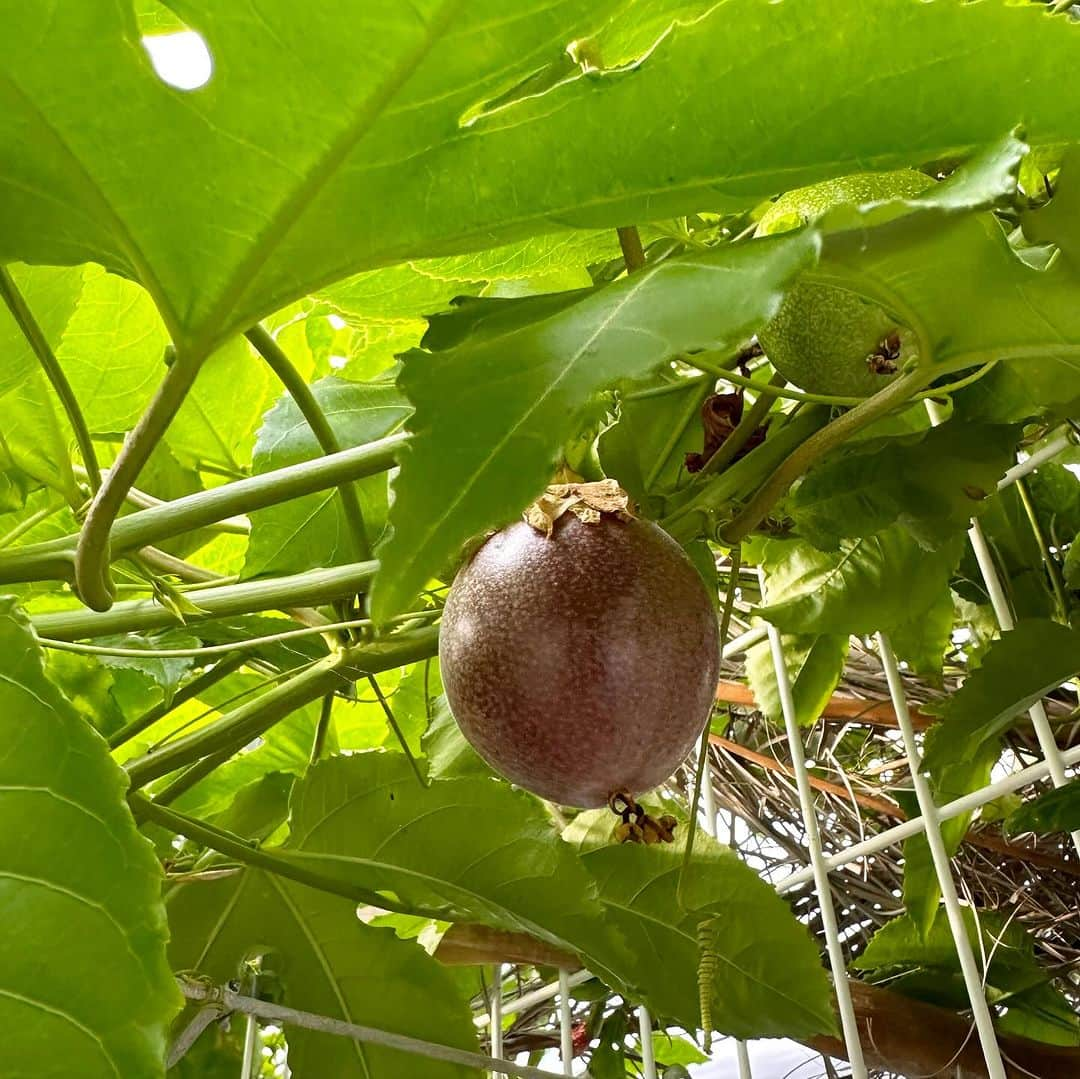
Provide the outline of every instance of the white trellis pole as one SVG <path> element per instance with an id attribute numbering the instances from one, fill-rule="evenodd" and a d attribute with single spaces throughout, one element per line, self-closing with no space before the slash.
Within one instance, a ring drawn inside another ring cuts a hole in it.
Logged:
<path id="1" fill-rule="evenodd" d="M 699 763 L 702 775 L 702 807 L 704 815 L 703 826 L 708 834 L 715 839 L 717 835 L 717 815 L 714 791 L 711 779 L 710 750 L 708 740 L 703 738 Z M 763 639 L 768 632 L 763 626 L 733 639 L 730 643 L 721 642 L 721 660 L 726 656 L 743 651 L 758 640 Z M 739 1079 L 753 1079 L 748 1049 L 744 1041 L 736 1040 L 736 1051 Z"/>
<path id="2" fill-rule="evenodd" d="M 502 998 L 502 964 L 496 964 L 493 973 L 493 982 L 490 1005 L 490 1039 L 491 1055 L 496 1061 L 503 1058 L 503 1038 L 502 1019 L 503 1015 Z M 505 1079 L 504 1073 L 492 1071 L 492 1079 Z"/>
<path id="3" fill-rule="evenodd" d="M 784 717 L 792 763 L 795 774 L 809 853 L 819 903 L 843 1034 L 851 1071 L 851 1079 L 867 1079 L 867 1072 L 858 1031 L 857 1019 L 848 984 L 847 973 L 821 840 L 806 763 L 804 748 L 796 717 L 794 703 L 779 630 L 770 623 L 767 630 L 779 696 Z M 763 601 L 765 594 L 765 579 L 763 571 L 759 568 L 758 574 Z"/>
<path id="4" fill-rule="evenodd" d="M 560 968 L 558 981 L 559 987 L 560 1054 L 563 1073 L 568 1076 L 572 1075 L 573 1051 L 573 1044 L 570 999 L 570 990 L 568 973 L 565 968 Z"/>
<path id="5" fill-rule="evenodd" d="M 1009 631 L 1015 628 L 1015 621 L 991 552 L 978 519 L 973 519 L 968 530 L 968 536 L 998 624 L 1002 631 Z M 1041 751 L 1048 765 L 1050 778 L 1055 787 L 1064 786 L 1068 781 L 1062 755 L 1042 702 L 1037 700 L 1028 711 Z M 1062 435 L 1009 470 L 998 484 L 999 492 L 1031 472 L 1071 444 L 1069 435 Z M 927 398 L 926 407 L 932 424 L 936 426 L 944 421 L 940 406 Z M 1070 833 L 1075 849 L 1080 855 L 1080 830 Z"/>
<path id="6" fill-rule="evenodd" d="M 972 1016 L 987 1066 L 989 1079 L 1006 1079 L 1006 1071 L 998 1045 L 991 1012 L 986 1000 L 982 975 L 979 969 L 952 876 L 951 863 L 941 831 L 941 822 L 931 789 L 923 770 L 920 750 L 917 744 L 896 659 L 886 635 L 879 631 L 877 638 L 881 661 L 884 668 L 895 713 L 902 737 L 914 788 L 930 851 L 972 1010 Z"/>
<path id="7" fill-rule="evenodd" d="M 640 1039 L 641 1043 L 642 1067 L 643 1076 L 647 1079 L 656 1079 L 657 1075 L 652 1036 L 652 1024 L 650 1014 L 643 1005 L 638 1010 Z"/>

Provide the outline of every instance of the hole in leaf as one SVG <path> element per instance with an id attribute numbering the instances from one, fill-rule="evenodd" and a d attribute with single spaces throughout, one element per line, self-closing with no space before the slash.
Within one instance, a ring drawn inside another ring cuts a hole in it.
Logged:
<path id="1" fill-rule="evenodd" d="M 157 0 L 134 0 L 136 21 L 143 43 L 155 72 L 162 81 L 175 88 L 188 91 L 200 88 L 210 80 L 213 70 L 213 61 L 208 47 L 202 36 L 188 26 L 171 10 Z"/>

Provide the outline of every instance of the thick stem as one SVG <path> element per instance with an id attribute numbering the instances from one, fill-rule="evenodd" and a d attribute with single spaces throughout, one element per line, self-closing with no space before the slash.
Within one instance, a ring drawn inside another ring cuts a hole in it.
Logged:
<path id="1" fill-rule="evenodd" d="M 213 666 L 180 688 L 170 700 L 161 702 L 148 710 L 109 736 L 108 743 L 110 749 L 116 749 L 141 733 L 175 709 L 188 701 L 197 697 L 206 690 L 240 668 L 246 660 L 246 655 L 242 653 L 223 658 Z"/>
<path id="2" fill-rule="evenodd" d="M 438 626 L 432 626 L 388 638 L 351 647 L 310 667 L 283 684 L 222 716 L 219 720 L 126 764 L 132 788 L 138 788 L 170 772 L 225 749 L 242 747 L 298 708 L 344 687 L 362 675 L 377 673 L 436 655 L 438 647 Z"/>
<path id="3" fill-rule="evenodd" d="M 640 235 L 636 226 L 617 227 L 617 234 L 624 259 L 624 263 L 628 274 L 632 273 L 644 267 L 646 262 Z"/>
<path id="4" fill-rule="evenodd" d="M 202 621 L 288 607 L 316 606 L 353 595 L 366 586 L 378 567 L 378 562 L 371 561 L 350 564 L 330 569 L 319 569 L 282 577 L 242 582 L 200 589 L 195 597 L 204 614 L 187 614 L 184 624 L 195 624 Z M 117 603 L 109 612 L 94 612 L 80 609 L 45 613 L 35 616 L 32 620 L 37 635 L 54 640 L 69 641 L 156 629 L 181 624 L 173 613 L 153 599 Z"/>
<path id="5" fill-rule="evenodd" d="M 256 325 L 247 331 L 245 336 L 265 360 L 293 399 L 325 454 L 340 453 L 341 446 L 326 416 L 307 383 L 268 331 L 261 325 Z M 361 560 L 370 558 L 371 550 L 362 511 L 355 488 L 350 480 L 337 486 L 346 522 L 353 536 L 357 558 Z"/>
<path id="6" fill-rule="evenodd" d="M 0 264 L 0 293 L 17 324 L 31 346 L 45 374 L 61 402 L 75 436 L 92 488 L 96 491 L 101 485 L 101 473 L 91 435 L 73 390 L 48 341 L 7 268 Z"/>
<path id="7" fill-rule="evenodd" d="M 130 488 L 181 406 L 197 375 L 204 357 L 199 355 L 178 354 L 168 369 L 154 398 L 123 445 L 109 474 L 92 502 L 76 547 L 74 566 L 76 591 L 87 605 L 96 610 L 108 610 L 115 600 L 109 567 L 110 559 L 110 532 Z"/>
<path id="8" fill-rule="evenodd" d="M 732 545 L 738 543 L 757 527 L 776 503 L 797 479 L 826 454 L 856 433 L 905 402 L 933 376 L 923 369 L 917 368 L 895 380 L 882 390 L 812 435 L 788 456 L 757 491 L 738 515 L 720 533 L 721 541 Z"/>
<path id="9" fill-rule="evenodd" d="M 408 441 L 408 433 L 401 432 L 367 444 L 202 491 L 121 518 L 112 530 L 111 544 L 114 555 L 153 544 L 233 516 L 280 503 L 394 467 L 401 447 Z M 68 536 L 0 553 L 0 584 L 49 579 L 72 580 L 72 552 L 79 537 Z"/>
<path id="10" fill-rule="evenodd" d="M 420 909 L 399 904 L 375 892 L 318 873 L 290 860 L 263 850 L 239 836 L 160 805 L 138 792 L 131 792 L 127 797 L 133 814 L 138 819 L 152 822 L 246 865 L 263 870 L 325 892 L 342 896 L 360 905 L 368 905 L 400 913 L 425 913 Z"/>

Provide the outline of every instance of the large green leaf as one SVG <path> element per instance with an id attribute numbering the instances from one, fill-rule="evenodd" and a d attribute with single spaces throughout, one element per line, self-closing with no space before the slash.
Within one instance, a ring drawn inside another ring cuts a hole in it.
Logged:
<path id="1" fill-rule="evenodd" d="M 1014 630 L 1007 632 L 989 648 L 980 667 L 971 673 L 959 690 L 940 706 L 941 720 L 927 734 L 924 766 L 934 775 L 956 761 L 972 758 L 983 743 L 993 741 L 1006 731 L 1027 708 L 1080 671 L 1080 634 L 1049 620 L 1020 621 Z"/>
<path id="2" fill-rule="evenodd" d="M 437 318 L 424 343 L 440 351 L 409 353 L 399 382 L 417 409 L 409 425 L 414 435 L 404 454 L 391 517 L 394 532 L 380 552 L 383 565 L 373 589 L 373 615 L 379 621 L 398 613 L 431 576 L 439 572 L 468 538 L 486 528 L 504 524 L 547 484 L 561 446 L 575 434 L 580 413 L 592 394 L 622 379 L 643 377 L 668 358 L 686 350 L 732 346 L 775 311 L 787 281 L 816 254 L 816 236 L 805 234 L 752 245 L 728 248 L 661 263 L 607 287 L 551 297 L 469 304 L 459 315 Z"/>
<path id="3" fill-rule="evenodd" d="M 12 1075 L 65 1074 L 99 1078 L 162 1075 L 168 1025 L 181 1003 L 165 957 L 166 927 L 160 896 L 161 871 L 148 843 L 138 833 L 125 801 L 125 781 L 100 738 L 46 678 L 29 624 L 9 599 L 0 600 L 0 649 L 5 658 L 0 684 L 0 891 L 3 931 L 0 935 L 0 1021 L 5 1031 L 2 1071 Z"/>
<path id="4" fill-rule="evenodd" d="M 244 568 L 245 577 L 295 572 L 357 560 L 362 556 L 347 525 L 336 488 L 309 495 L 251 514 L 252 530 Z M 315 383 L 311 390 L 343 449 L 378 439 L 399 427 L 412 409 L 393 382 L 356 383 L 330 376 Z M 254 471 L 259 474 L 319 456 L 324 453 L 292 398 L 285 395 L 265 417 L 255 446 Z M 386 475 L 375 475 L 356 484 L 368 536 L 374 541 L 385 524 L 387 499 Z"/>
<path id="5" fill-rule="evenodd" d="M 866 537 L 842 541 L 836 551 L 824 552 L 801 540 L 770 540 L 765 544 L 763 557 L 767 573 L 767 605 L 757 613 L 786 632 L 805 634 L 867 634 L 907 622 L 932 606 L 946 588 L 961 550 L 959 538 L 935 551 L 923 550 L 904 526 L 898 524 Z"/>
<path id="6" fill-rule="evenodd" d="M 377 751 L 332 759 L 314 767 L 295 790 L 290 841 L 281 853 L 303 865 L 396 896 L 397 900 L 444 919 L 475 921 L 538 936 L 565 949 L 581 953 L 597 974 L 609 969 L 612 957 L 628 963 L 629 957 L 605 926 L 593 885 L 571 849 L 559 839 L 543 806 L 530 796 L 486 777 L 437 780 L 422 788 L 402 754 Z"/>
<path id="7" fill-rule="evenodd" d="M 740 1037 L 773 1036 L 798 1037 L 835 1030 L 831 993 L 815 943 L 774 890 L 728 850 L 706 836 L 698 837 L 682 897 L 677 893 L 684 844 L 649 846 L 633 844 L 594 845 L 592 824 L 608 815 L 603 811 L 585 813 L 567 829 L 567 839 L 582 845 L 582 859 L 596 883 L 608 920 L 619 928 L 644 963 L 650 963 L 649 1000 L 655 1011 L 695 1030 L 700 1020 L 696 978 L 692 977 L 700 956 L 698 929 L 703 920 L 716 916 L 713 1021 L 716 1029 Z"/>
<path id="8" fill-rule="evenodd" d="M 205 36 L 216 67 L 207 88 L 184 94 L 159 83 L 139 47 L 132 8 L 96 0 L 53 20 L 33 5 L 7 3 L 1 138 L 5 194 L 0 259 L 60 263 L 96 260 L 138 278 L 153 292 L 172 330 L 208 344 L 307 291 L 366 267 L 505 241 L 570 223 L 606 226 L 709 206 L 744 206 L 775 191 L 860 167 L 890 167 L 952 155 L 989 140 L 1023 117 L 1036 139 L 1064 141 L 1080 127 L 1080 106 L 1059 88 L 1069 82 L 1077 50 L 1074 27 L 1031 6 L 883 1 L 857 13 L 840 0 L 814 5 L 763 5 L 753 0 L 661 7 L 663 18 L 636 3 L 527 2 L 510 20 L 496 1 L 429 0 L 406 8 L 385 0 L 342 14 L 336 5 L 264 4 L 255 20 L 203 0 L 176 2 L 179 15 Z M 589 168 L 552 168 L 583 135 L 589 144 Z M 603 70 L 607 42 L 616 57 L 646 57 L 626 70 Z M 1009 42 L 990 66 L 971 40 Z M 648 50 L 677 11 L 687 23 Z M 581 67 L 566 60 L 570 41 L 580 42 Z M 627 139 L 630 126 L 650 137 Z"/>
<path id="9" fill-rule="evenodd" d="M 887 438 L 859 444 L 855 451 L 827 460 L 819 467 L 811 470 L 790 500 L 789 508 L 799 531 L 823 550 L 837 547 L 841 538 L 869 535 L 899 521 L 922 546 L 932 549 L 962 533 L 1014 458 L 1015 429 L 962 423 L 952 420 L 916 438 Z"/>
<path id="10" fill-rule="evenodd" d="M 457 993 L 450 975 L 416 944 L 398 939 L 391 930 L 367 927 L 357 917 L 354 903 L 248 868 L 228 878 L 175 886 L 166 898 L 171 934 L 170 957 L 175 969 L 196 972 L 221 983 L 240 977 L 243 961 L 263 955 L 263 967 L 279 985 L 286 1005 L 355 1023 L 475 1051 L 477 1047 L 470 1012 Z M 332 1076 L 344 1079 L 395 1079 L 404 1074 L 430 1079 L 462 1079 L 480 1074 L 468 1068 L 431 1061 L 375 1045 L 286 1025 L 290 1072 L 299 1079 L 321 1079 Z"/>

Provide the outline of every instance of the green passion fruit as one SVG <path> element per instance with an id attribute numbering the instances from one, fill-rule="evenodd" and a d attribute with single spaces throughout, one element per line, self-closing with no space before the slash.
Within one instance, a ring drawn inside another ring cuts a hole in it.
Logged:
<path id="1" fill-rule="evenodd" d="M 884 387 L 914 353 L 914 337 L 880 306 L 834 286 L 799 281 L 788 292 L 772 321 L 758 335 L 759 342 L 776 370 L 796 386 L 811 393 L 848 396 L 869 396 Z M 935 182 L 929 177 L 912 169 L 887 172 L 854 174 L 788 192 L 772 204 L 759 223 L 756 235 L 769 235 L 800 227 L 840 204 L 857 204 L 918 195 Z"/>

